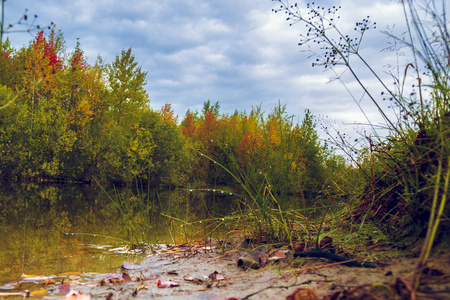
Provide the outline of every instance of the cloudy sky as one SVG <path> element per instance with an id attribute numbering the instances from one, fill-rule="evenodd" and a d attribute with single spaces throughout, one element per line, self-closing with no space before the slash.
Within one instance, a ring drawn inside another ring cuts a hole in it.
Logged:
<path id="1" fill-rule="evenodd" d="M 182 119 L 188 109 L 201 111 L 204 100 L 220 101 L 221 113 L 232 113 L 236 110 L 249 112 L 253 106 L 261 105 L 264 112 L 270 112 L 279 102 L 286 105 L 289 112 L 301 120 L 305 109 L 310 109 L 314 115 L 334 120 L 339 127 L 344 122 L 350 131 L 353 123 L 366 123 L 366 119 L 346 89 L 347 87 L 364 108 L 366 114 L 376 123 L 382 120 L 350 76 L 344 74 L 345 87 L 340 81 L 329 81 L 336 74 L 319 67 L 312 68 L 311 52 L 301 52 L 307 48 L 298 46 L 299 34 L 306 30 L 301 23 L 290 26 L 284 15 L 271 11 L 280 5 L 270 0 L 125 0 L 6 0 L 5 5 L 5 24 L 16 22 L 28 8 L 28 16 L 38 15 L 37 23 L 43 26 L 53 22 L 63 33 L 69 50 L 73 49 L 78 39 L 90 63 L 94 63 L 99 54 L 106 62 L 112 62 L 122 49 L 131 48 L 143 70 L 148 72 L 147 87 L 153 109 L 159 109 L 166 103 L 171 103 L 178 117 Z M 338 27 L 343 31 L 356 36 L 353 28 L 355 24 L 370 15 L 370 20 L 377 22 L 377 28 L 367 32 L 360 52 L 381 74 L 388 70 L 388 65 L 396 63 L 395 52 L 381 51 L 388 46 L 386 37 L 381 31 L 389 27 L 397 34 L 404 32 L 404 21 L 401 7 L 397 0 L 361 0 L 321 1 L 315 0 L 317 6 L 342 5 Z M 10 33 L 9 37 L 16 48 L 27 45 L 33 36 L 26 33 Z M 372 79 L 362 67 L 357 67 L 358 72 L 375 94 L 380 94 Z M 299 6 L 306 7 L 305 2 L 299 1 Z M 339 75 L 344 69 L 336 69 Z M 14 26 L 18 30 L 24 27 Z"/>

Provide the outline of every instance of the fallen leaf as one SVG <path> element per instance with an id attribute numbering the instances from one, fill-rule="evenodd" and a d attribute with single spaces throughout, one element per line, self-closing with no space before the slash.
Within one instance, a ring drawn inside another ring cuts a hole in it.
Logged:
<path id="1" fill-rule="evenodd" d="M 257 254 L 258 259 L 261 266 L 264 267 L 265 265 L 264 256 L 261 254 Z"/>
<path id="2" fill-rule="evenodd" d="M 21 292 L 17 292 L 7 293 L 1 292 L 0 295 L 0 297 L 17 296 L 21 296 L 25 298 L 26 296 L 27 298 L 28 291 L 27 293 Z"/>
<path id="3" fill-rule="evenodd" d="M 277 251 L 274 255 L 267 259 L 270 261 L 275 261 L 285 259 L 287 257 L 285 253 L 281 250 Z"/>
<path id="4" fill-rule="evenodd" d="M 158 288 L 162 288 L 175 287 L 179 286 L 181 284 L 174 282 L 171 281 L 161 282 L 161 280 L 158 280 L 157 285 Z"/>
<path id="5" fill-rule="evenodd" d="M 178 275 L 178 271 L 176 270 L 171 270 L 167 272 L 169 273 L 167 274 L 172 275 Z"/>
<path id="6" fill-rule="evenodd" d="M 296 253 L 303 252 L 304 250 L 304 246 L 301 244 L 296 244 L 294 247 L 294 252 Z"/>
<path id="7" fill-rule="evenodd" d="M 57 282 L 53 279 L 45 279 L 47 280 L 40 281 L 40 284 L 45 285 L 54 284 Z"/>
<path id="8" fill-rule="evenodd" d="M 218 271 L 215 271 L 208 276 L 208 277 L 213 280 L 224 280 L 225 278 L 222 274 L 217 272 Z"/>
<path id="9" fill-rule="evenodd" d="M 125 273 L 121 274 L 122 273 L 109 273 L 107 274 L 106 275 L 106 279 L 110 281 L 109 282 L 113 283 L 116 282 L 126 281 L 125 277 L 126 278 L 127 278 L 126 275 L 129 278 L 128 274 Z M 124 279 L 123 274 L 125 274 L 126 274 Z M 131 278 L 130 279 L 131 281 Z"/>
<path id="10" fill-rule="evenodd" d="M 90 300 L 91 298 L 90 294 L 82 294 L 82 292 L 80 291 L 77 292 L 73 290 L 72 290 L 62 299 L 65 300 Z"/>
<path id="11" fill-rule="evenodd" d="M 40 289 L 42 290 L 38 290 L 30 292 L 30 295 L 37 298 L 42 298 L 46 295 L 47 295 L 48 290 L 46 289 Z"/>
<path id="12" fill-rule="evenodd" d="M 333 238 L 328 236 L 325 236 L 320 242 L 320 248 L 329 247 L 331 247 L 332 246 Z"/>
<path id="13" fill-rule="evenodd" d="M 203 280 L 199 278 L 193 277 L 186 277 L 186 275 L 183 279 L 186 281 L 188 281 L 198 284 L 202 284 L 203 282 Z"/>
<path id="14" fill-rule="evenodd" d="M 70 283 L 68 282 L 66 282 L 64 283 L 58 287 L 58 290 L 62 293 L 66 293 L 70 291 Z"/>
<path id="15" fill-rule="evenodd" d="M 151 279 L 155 279 L 159 278 L 160 275 L 156 274 L 151 274 L 151 275 L 147 277 L 148 276 L 144 276 L 145 278 L 151 280 Z"/>
<path id="16" fill-rule="evenodd" d="M 122 279 L 122 274 L 118 273 L 110 273 L 106 274 L 106 279 Z"/>
<path id="17" fill-rule="evenodd" d="M 337 291 L 339 292 L 336 292 L 332 294 L 324 296 L 323 300 L 338 300 L 340 298 L 341 294 L 342 291 Z"/>
<path id="18" fill-rule="evenodd" d="M 54 278 L 54 276 L 50 276 L 34 275 L 27 275 L 23 274 L 22 276 L 24 281 L 42 281 L 49 280 L 53 278 Z"/>
<path id="19" fill-rule="evenodd" d="M 287 296 L 286 299 L 287 300 L 316 300 L 318 299 L 316 291 L 314 289 L 306 288 L 299 288 L 292 293 L 292 294 Z"/>
<path id="20" fill-rule="evenodd" d="M 23 274 L 20 276 L 24 278 L 39 277 L 43 275 L 32 275 Z"/>
<path id="21" fill-rule="evenodd" d="M 122 273 L 122 278 L 124 281 L 125 282 L 131 281 L 131 277 L 126 273 Z"/>
<path id="22" fill-rule="evenodd" d="M 10 290 L 15 289 L 15 285 L 18 283 L 15 282 L 13 283 L 7 283 L 4 285 L 0 286 L 0 290 Z"/>

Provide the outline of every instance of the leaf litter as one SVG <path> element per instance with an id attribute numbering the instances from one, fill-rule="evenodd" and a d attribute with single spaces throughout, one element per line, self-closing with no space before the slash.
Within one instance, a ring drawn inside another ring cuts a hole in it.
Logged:
<path id="1" fill-rule="evenodd" d="M 152 297 L 164 297 L 164 299 L 267 299 L 357 299 L 377 292 L 374 283 L 381 283 L 391 292 L 401 293 L 405 285 L 402 278 L 407 278 L 414 269 L 415 257 L 385 258 L 385 262 L 374 269 L 348 267 L 319 258 L 300 257 L 293 260 L 293 251 L 287 247 L 274 247 L 264 246 L 253 249 L 236 245 L 229 247 L 218 247 L 217 242 L 207 246 L 201 243 L 193 244 L 152 246 L 150 254 L 139 264 L 124 261 L 115 272 L 105 274 L 91 273 L 69 272 L 53 275 L 23 275 L 21 281 L 4 284 L 0 289 L 11 292 L 0 293 L 0 297 L 17 298 L 29 297 L 38 298 L 48 297 L 66 300 L 114 299 L 146 299 Z M 432 258 L 429 266 L 423 273 L 423 282 L 438 295 L 440 291 L 450 290 L 450 277 L 445 270 L 450 268 L 450 254 Z M 257 264 L 258 268 L 245 267 L 239 266 L 239 260 L 245 257 Z M 31 285 L 36 285 L 33 291 L 18 290 Z"/>

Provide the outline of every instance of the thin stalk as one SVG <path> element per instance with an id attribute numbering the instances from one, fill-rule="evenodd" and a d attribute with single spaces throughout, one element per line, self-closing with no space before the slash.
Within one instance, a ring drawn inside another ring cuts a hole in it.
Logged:
<path id="1" fill-rule="evenodd" d="M 3 41 L 4 25 L 4 4 L 6 0 L 1 0 L 2 2 L 2 11 L 0 27 L 1 27 L 0 30 L 0 51 L 3 47 L 1 46 L 3 45 Z"/>
<path id="2" fill-rule="evenodd" d="M 440 185 L 442 168 L 441 159 L 440 161 L 436 178 L 435 190 L 433 199 L 432 208 L 430 212 L 430 216 L 425 241 L 423 245 L 421 253 L 416 266 L 415 273 L 413 279 L 413 286 L 414 290 L 417 290 L 420 284 L 420 281 L 422 270 L 425 267 L 430 254 L 441 218 L 446 204 L 448 188 L 450 179 L 450 155 L 447 159 L 448 161 L 447 170 L 444 183 L 444 188 L 442 193 L 439 208 L 436 215 L 437 202 L 438 204 Z"/>

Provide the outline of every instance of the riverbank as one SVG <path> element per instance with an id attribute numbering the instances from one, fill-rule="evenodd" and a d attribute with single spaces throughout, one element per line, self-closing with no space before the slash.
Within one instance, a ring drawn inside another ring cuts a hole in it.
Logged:
<path id="1" fill-rule="evenodd" d="M 118 268 L 116 273 L 100 274 L 89 273 L 58 276 L 51 278 L 27 278 L 29 282 L 33 281 L 41 285 L 40 290 L 34 290 L 29 296 L 41 298 L 66 299 L 146 299 L 155 297 L 169 299 L 331 299 L 370 299 L 375 296 L 384 299 L 394 299 L 395 295 L 406 295 L 410 293 L 404 285 L 412 276 L 417 258 L 413 253 L 406 255 L 391 249 L 374 248 L 368 257 L 354 256 L 358 260 L 364 260 L 373 264 L 375 268 L 350 267 L 322 258 L 305 257 L 293 259 L 292 251 L 287 246 L 275 248 L 264 246 L 255 249 L 243 248 L 229 249 L 212 244 L 207 246 L 199 244 L 195 245 L 167 246 L 156 248 L 140 263 L 123 262 Z M 435 299 L 448 299 L 450 295 L 450 254 L 442 249 L 430 258 L 428 267 L 423 273 L 420 290 L 416 295 L 417 300 L 426 295 Z M 239 260 L 249 255 L 259 262 L 258 256 L 262 258 L 262 264 L 253 268 Z"/>

